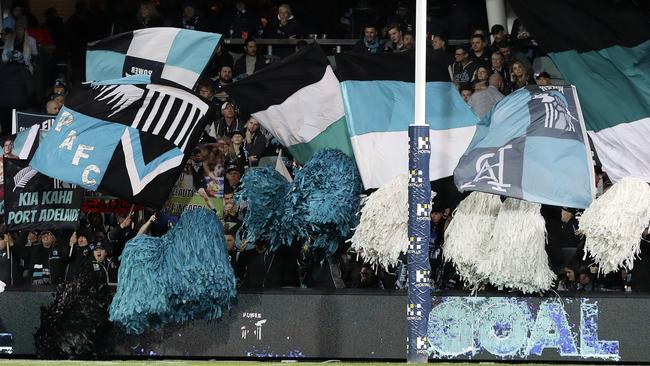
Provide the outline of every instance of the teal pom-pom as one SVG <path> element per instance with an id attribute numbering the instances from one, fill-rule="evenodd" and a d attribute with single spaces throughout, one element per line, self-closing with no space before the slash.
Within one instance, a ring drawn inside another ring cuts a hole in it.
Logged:
<path id="1" fill-rule="evenodd" d="M 110 320 L 119 324 L 129 333 L 139 334 L 148 329 L 157 329 L 163 324 L 184 322 L 195 319 L 203 319 L 210 320 L 219 318 L 224 310 L 228 309 L 236 297 L 236 280 L 226 252 L 223 228 L 217 216 L 211 211 L 204 209 L 195 209 L 183 213 L 177 225 L 165 235 L 159 238 L 142 235 L 135 237 L 128 242 L 120 258 L 121 264 L 118 274 L 118 288 L 110 308 Z"/>
<path id="2" fill-rule="evenodd" d="M 338 150 L 330 149 L 325 149 L 316 153 L 303 168 L 295 176 L 286 199 L 283 220 L 286 227 L 292 227 L 293 237 L 298 236 L 308 239 L 313 239 L 312 247 L 324 249 L 329 255 L 335 252 L 341 239 L 347 237 L 353 228 L 357 226 L 359 221 L 360 196 L 362 189 L 362 183 L 354 160 Z"/>
<path id="3" fill-rule="evenodd" d="M 260 239 L 267 242 L 271 251 L 276 250 L 281 244 L 288 244 L 288 233 L 283 226 L 282 217 L 284 210 L 285 197 L 289 189 L 289 183 L 284 177 L 271 167 L 248 169 L 242 179 L 241 184 L 235 195 L 236 202 L 246 202 L 247 208 L 243 223 L 245 229 L 248 242 L 253 243 Z"/>

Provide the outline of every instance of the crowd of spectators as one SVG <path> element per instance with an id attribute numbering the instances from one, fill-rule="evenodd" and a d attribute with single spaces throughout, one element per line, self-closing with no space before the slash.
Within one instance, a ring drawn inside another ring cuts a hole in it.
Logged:
<path id="1" fill-rule="evenodd" d="M 369 288 L 400 289 L 406 286 L 405 257 L 393 268 L 375 268 L 363 263 L 344 241 L 333 255 L 307 250 L 302 242 L 270 253 L 265 242 L 247 243 L 240 230 L 247 206 L 234 200 L 234 194 L 246 170 L 256 166 L 274 164 L 278 151 L 282 150 L 286 167 L 291 171 L 296 167 L 288 151 L 252 117 L 243 113 L 223 87 L 257 72 L 275 59 L 265 57 L 255 38 L 307 38 L 324 33 L 307 13 L 310 5 L 298 1 L 300 18 L 290 4 L 279 4 L 233 1 L 230 7 L 219 1 L 169 1 L 111 2 L 103 9 L 97 1 L 76 2 L 75 12 L 64 22 L 53 7 L 46 10 L 44 23 L 40 24 L 21 2 L 15 1 L 3 23 L 3 47 L 0 80 L 7 91 L 0 102 L 2 134 L 9 132 L 8 111 L 13 108 L 56 115 L 63 104 L 68 91 L 83 80 L 86 43 L 119 32 L 159 26 L 170 26 L 221 33 L 226 37 L 244 39 L 243 46 L 220 44 L 195 92 L 215 107 L 199 144 L 192 153 L 179 180 L 179 188 L 193 190 L 210 205 L 212 197 L 224 200 L 222 217 L 228 254 L 241 288 L 309 287 L 318 288 Z M 120 255 L 127 240 L 138 234 L 162 235 L 177 219 L 170 211 L 144 211 L 128 214 L 91 213 L 82 215 L 79 228 L 76 232 L 31 231 L 6 234 L 0 242 L 0 280 L 15 285 L 55 285 L 69 280 L 81 271 L 92 271 L 99 282 L 116 283 Z M 485 21 L 472 22 L 473 15 L 459 18 L 443 6 L 430 6 L 428 48 L 448 60 L 450 78 L 476 115 L 483 116 L 503 97 L 527 85 L 551 85 L 549 72 L 533 74 L 532 63 L 541 54 L 532 35 L 516 20 L 509 34 L 503 25 L 493 25 L 487 33 Z M 640 262 L 631 273 L 624 271 L 603 277 L 597 274 L 597 268 L 583 253 L 584 238 L 576 234 L 578 212 L 557 207 L 543 207 L 550 242 L 547 247 L 551 264 L 558 275 L 557 289 L 578 291 L 644 289 L 650 284 L 650 269 Z M 359 0 L 354 6 L 341 6 L 334 16 L 336 25 L 324 30 L 342 38 L 360 38 L 347 52 L 362 53 L 407 52 L 415 47 L 413 11 L 409 3 L 399 2 L 379 9 Z M 432 266 L 432 288 L 437 291 L 463 288 L 450 263 L 443 263 L 441 252 L 445 230 L 461 197 L 449 181 L 437 187 L 439 201 L 434 202 L 431 217 L 430 261 Z M 302 44 L 275 49 L 276 57 L 285 57 Z M 648 232 L 643 237 L 642 252 L 648 251 Z M 450 38 L 461 42 L 457 47 L 449 45 Z"/>

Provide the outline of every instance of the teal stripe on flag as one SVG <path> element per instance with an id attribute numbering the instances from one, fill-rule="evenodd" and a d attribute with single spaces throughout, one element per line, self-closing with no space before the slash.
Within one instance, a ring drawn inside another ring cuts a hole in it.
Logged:
<path id="1" fill-rule="evenodd" d="M 414 96 L 415 90 L 414 83 L 398 81 L 377 80 L 373 81 L 364 81 L 348 80 L 341 83 L 342 92 L 351 137 L 374 132 L 406 131 L 409 125 L 414 122 Z M 426 120 L 432 130 L 445 130 L 455 128 L 474 126 L 478 120 L 468 105 L 463 101 L 455 87 L 449 82 L 428 82 L 426 86 Z"/>
<path id="2" fill-rule="evenodd" d="M 123 69 L 126 56 L 124 54 L 112 51 L 102 50 L 96 51 L 87 51 L 86 56 L 86 77 L 87 81 L 93 81 L 113 79 L 117 79 L 123 77 Z"/>
<path id="3" fill-rule="evenodd" d="M 289 146 L 288 149 L 295 159 L 302 164 L 306 163 L 311 158 L 313 154 L 322 149 L 329 148 L 338 149 L 350 157 L 354 158 L 354 155 L 348 134 L 347 125 L 345 115 L 338 120 L 327 127 L 325 131 L 324 131 L 308 142 Z"/>
<path id="4" fill-rule="evenodd" d="M 174 66 L 186 69 L 194 72 L 198 74 L 202 73 L 207 63 L 221 38 L 221 34 L 186 30 L 182 29 L 178 33 L 174 39 L 166 61 L 166 65 Z"/>
<path id="5" fill-rule="evenodd" d="M 603 50 L 580 53 L 573 51 L 568 51 L 549 54 L 569 84 L 576 85 L 586 124 L 588 130 L 597 132 L 620 123 L 636 121 L 646 117 L 650 116 L 650 40 L 631 48 L 615 46 Z"/>

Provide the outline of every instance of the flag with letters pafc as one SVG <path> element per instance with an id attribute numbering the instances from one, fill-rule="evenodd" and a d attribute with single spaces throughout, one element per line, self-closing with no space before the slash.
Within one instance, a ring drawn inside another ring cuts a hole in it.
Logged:
<path id="1" fill-rule="evenodd" d="M 12 231 L 17 230 L 72 229 L 77 226 L 79 213 L 83 198 L 83 190 L 72 185 L 46 176 L 29 166 L 29 161 L 5 158 L 4 162 L 5 198 L 5 208 L 6 212 L 5 219 L 7 230 Z"/>
<path id="2" fill-rule="evenodd" d="M 70 93 L 47 136 L 42 140 L 31 162 L 32 167 L 49 176 L 73 183 L 92 191 L 98 190 L 149 207 L 161 207 L 168 196 L 186 161 L 205 127 L 209 106 L 196 96 L 180 89 L 163 85 L 150 83 L 147 76 L 133 76 L 121 79 L 90 84 L 86 89 Z"/>
<path id="3" fill-rule="evenodd" d="M 455 183 L 460 191 L 478 191 L 506 196 L 544 204 L 577 208 L 586 208 L 591 203 L 595 188 L 592 161 L 581 111 L 575 88 L 571 86 L 550 86 L 546 87 L 528 86 L 517 91 L 500 101 L 478 124 L 475 136 L 467 150 L 460 160 L 454 174 Z"/>
<path id="4" fill-rule="evenodd" d="M 187 88 L 192 89 L 211 58 L 221 37 L 221 34 L 204 32 L 168 27 L 159 27 L 138 30 L 119 34 L 91 43 L 87 46 L 86 61 L 86 81 L 97 81 L 121 78 L 125 76 L 139 74 L 150 75 L 153 80 L 161 79 L 174 82 Z"/>
<path id="5" fill-rule="evenodd" d="M 543 50 L 549 55 L 568 83 L 576 86 L 585 118 L 585 123 L 603 169 L 614 182 L 626 176 L 633 176 L 650 182 L 650 148 L 648 144 L 650 128 L 650 8 L 645 1 L 581 0 L 512 0 L 512 7 Z"/>

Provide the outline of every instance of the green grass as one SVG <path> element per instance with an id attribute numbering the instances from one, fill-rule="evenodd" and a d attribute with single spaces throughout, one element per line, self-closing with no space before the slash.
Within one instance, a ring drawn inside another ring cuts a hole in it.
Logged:
<path id="1" fill-rule="evenodd" d="M 31 360 L 18 360 L 0 359 L 0 366 L 33 366 L 31 365 L 40 366 L 78 366 L 85 365 L 108 366 L 112 365 L 121 366 L 147 366 L 151 365 L 170 366 L 182 365 L 183 366 L 204 366 L 208 365 L 227 366 L 251 366 L 255 363 L 262 365 L 269 365 L 270 363 L 281 364 L 288 366 L 317 366 L 321 365 L 346 366 L 386 366 L 392 363 L 367 362 L 287 362 L 271 361 L 267 362 L 249 361 L 242 361 L 238 362 L 230 361 L 192 361 L 176 360 L 154 361 L 121 361 L 117 360 L 113 361 L 53 361 Z M 471 365 L 475 366 L 479 364 L 478 362 L 472 363 L 451 363 L 435 362 L 435 366 L 467 366 Z M 526 366 L 534 366 L 551 365 L 549 364 L 528 364 L 527 362 Z M 487 364 L 500 364 L 497 362 L 490 362 Z M 486 363 L 479 363 L 484 365 Z"/>

